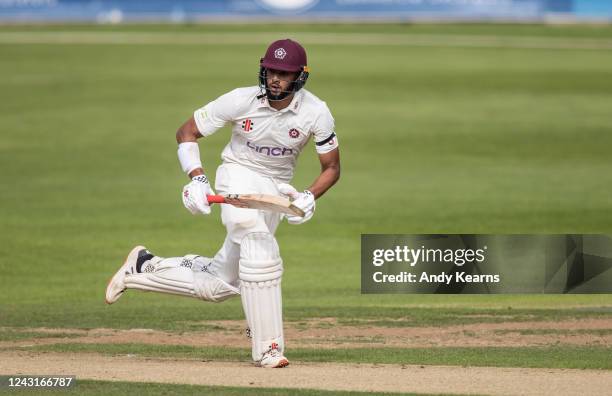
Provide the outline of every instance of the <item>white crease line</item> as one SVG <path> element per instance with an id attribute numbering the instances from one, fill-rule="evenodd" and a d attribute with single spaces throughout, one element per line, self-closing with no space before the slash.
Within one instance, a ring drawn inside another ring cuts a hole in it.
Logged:
<path id="1" fill-rule="evenodd" d="M 521 37 L 513 36 L 493 36 L 433 34 L 337 33 L 328 34 L 322 33 L 298 33 L 289 35 L 305 44 L 314 45 L 357 45 L 404 46 L 461 47 L 491 48 L 544 49 L 567 49 L 608 50 L 612 49 L 612 39 L 546 37 L 530 36 Z M 138 45 L 243 45 L 258 44 L 265 45 L 281 36 L 276 33 L 255 33 L 251 34 L 239 33 L 145 33 L 135 32 L 131 33 L 117 32 L 0 32 L 0 44 L 83 44 Z"/>

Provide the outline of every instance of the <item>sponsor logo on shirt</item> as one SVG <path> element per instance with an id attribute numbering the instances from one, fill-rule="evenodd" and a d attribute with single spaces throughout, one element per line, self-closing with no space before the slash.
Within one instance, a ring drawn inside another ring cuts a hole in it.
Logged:
<path id="1" fill-rule="evenodd" d="M 288 156 L 293 154 L 293 149 L 284 147 L 259 146 L 254 144 L 249 141 L 245 144 L 251 149 L 263 155 L 276 157 L 283 156 Z"/>

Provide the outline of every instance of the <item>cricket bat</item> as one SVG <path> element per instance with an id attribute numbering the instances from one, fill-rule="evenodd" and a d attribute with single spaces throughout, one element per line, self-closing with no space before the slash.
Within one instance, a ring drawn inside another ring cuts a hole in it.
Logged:
<path id="1" fill-rule="evenodd" d="M 303 217 L 305 214 L 301 209 L 293 205 L 289 199 L 280 196 L 261 194 L 230 194 L 226 195 L 207 195 L 207 199 L 209 203 L 217 203 L 230 204 L 242 208 L 246 208 L 262 210 L 283 213 L 291 215 Z"/>

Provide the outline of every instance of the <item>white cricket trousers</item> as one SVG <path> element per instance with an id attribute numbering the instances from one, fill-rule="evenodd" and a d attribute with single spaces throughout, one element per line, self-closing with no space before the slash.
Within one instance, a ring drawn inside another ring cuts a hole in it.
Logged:
<path id="1" fill-rule="evenodd" d="M 240 243 L 247 234 L 255 232 L 268 232 L 273 235 L 284 215 L 271 212 L 240 208 L 225 204 L 220 206 L 222 222 L 226 228 L 227 234 L 221 249 L 216 253 L 210 266 L 209 271 L 233 286 L 238 286 L 239 273 Z M 248 194 L 253 193 L 279 195 L 276 182 L 271 178 L 263 176 L 238 164 L 230 163 L 224 163 L 217 169 L 215 181 L 215 191 L 220 194 Z"/>

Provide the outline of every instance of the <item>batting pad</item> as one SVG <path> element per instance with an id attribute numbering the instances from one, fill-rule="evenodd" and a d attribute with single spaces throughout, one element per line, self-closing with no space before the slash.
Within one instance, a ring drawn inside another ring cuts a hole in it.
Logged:
<path id="1" fill-rule="evenodd" d="M 152 272 L 146 272 L 126 275 L 125 282 L 127 288 L 193 297 L 212 302 L 219 302 L 238 294 L 239 290 L 220 279 L 208 273 L 203 270 L 211 259 L 195 255 L 187 255 L 183 257 L 166 258 L 159 261 L 155 266 Z"/>
<path id="2" fill-rule="evenodd" d="M 254 361 L 259 361 L 265 352 L 269 350 L 272 343 L 276 343 L 280 352 L 284 350 L 284 343 L 282 319 L 281 279 L 283 271 L 283 267 L 278 245 L 273 235 L 269 233 L 248 233 L 241 242 L 241 248 L 239 266 L 240 290 L 243 307 L 252 337 L 252 356 Z"/>

